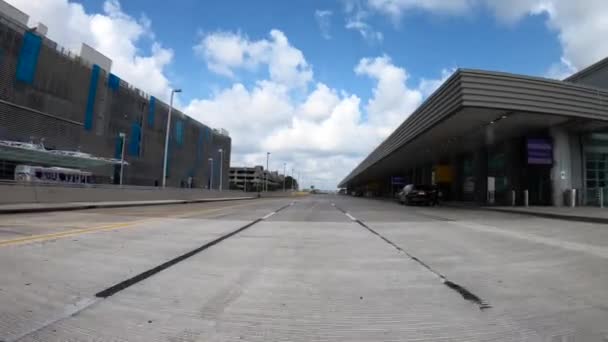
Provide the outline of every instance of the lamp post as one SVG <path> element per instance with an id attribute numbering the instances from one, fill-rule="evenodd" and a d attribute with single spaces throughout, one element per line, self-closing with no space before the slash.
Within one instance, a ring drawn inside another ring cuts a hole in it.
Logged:
<path id="1" fill-rule="evenodd" d="M 291 178 L 292 178 L 291 185 L 291 190 L 294 191 L 294 185 L 295 187 L 294 178 L 294 173 L 295 171 L 292 167 Z"/>
<path id="2" fill-rule="evenodd" d="M 284 163 L 284 167 L 283 182 L 283 192 L 287 191 L 286 190 L 286 163 Z"/>
<path id="3" fill-rule="evenodd" d="M 268 192 L 268 176 L 269 168 L 268 170 L 269 164 L 269 157 L 271 153 L 269 152 L 267 152 L 267 160 L 265 174 L 265 192 Z"/>
<path id="4" fill-rule="evenodd" d="M 126 134 L 120 131 L 119 136 L 121 139 L 121 156 L 120 175 L 120 179 L 119 181 L 121 187 L 123 184 L 123 176 L 124 162 L 125 150 L 125 146 Z"/>
<path id="5" fill-rule="evenodd" d="M 223 167 L 223 149 L 219 148 L 218 151 L 220 154 L 220 166 L 219 183 L 219 191 L 222 191 L 222 185 Z"/>
<path id="6" fill-rule="evenodd" d="M 165 142 L 164 151 L 163 170 L 162 187 L 164 188 L 166 185 L 167 159 L 168 155 L 168 149 L 170 133 L 171 122 L 171 118 L 173 103 L 174 94 L 183 91 L 180 89 L 172 89 L 170 97 L 170 104 L 168 114 L 166 130 Z"/>
<path id="7" fill-rule="evenodd" d="M 208 160 L 210 164 L 210 172 L 209 185 L 209 189 L 212 190 L 213 188 L 213 158 L 209 158 Z"/>

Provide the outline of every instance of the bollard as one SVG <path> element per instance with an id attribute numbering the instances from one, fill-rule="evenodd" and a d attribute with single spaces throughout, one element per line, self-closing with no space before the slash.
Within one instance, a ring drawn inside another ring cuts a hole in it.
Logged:
<path id="1" fill-rule="evenodd" d="M 529 194 L 528 190 L 524 190 L 524 205 L 525 207 L 529 207 Z"/>
<path id="2" fill-rule="evenodd" d="M 513 190 L 511 192 L 511 206 L 515 206 L 516 204 L 516 192 L 517 191 Z"/>
<path id="3" fill-rule="evenodd" d="M 599 189 L 599 204 L 600 208 L 604 208 L 604 189 L 605 188 L 601 187 Z"/>
<path id="4" fill-rule="evenodd" d="M 571 189 L 570 194 L 571 195 L 570 200 L 570 205 L 573 209 L 576 205 L 576 189 Z"/>

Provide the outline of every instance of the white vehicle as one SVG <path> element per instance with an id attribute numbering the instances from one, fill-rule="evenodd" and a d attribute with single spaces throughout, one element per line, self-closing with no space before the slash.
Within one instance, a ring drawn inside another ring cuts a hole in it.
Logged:
<path id="1" fill-rule="evenodd" d="M 14 177 L 16 181 L 22 182 L 39 183 L 54 183 L 77 184 L 90 184 L 92 181 L 92 173 L 87 171 L 82 171 L 77 169 L 73 169 L 57 167 L 49 167 L 25 165 L 16 165 Z"/>

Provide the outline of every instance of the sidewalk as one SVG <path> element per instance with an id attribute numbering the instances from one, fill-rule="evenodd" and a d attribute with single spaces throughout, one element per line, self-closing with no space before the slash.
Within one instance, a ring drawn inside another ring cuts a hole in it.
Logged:
<path id="1" fill-rule="evenodd" d="M 29 203 L 7 204 L 0 205 L 0 215 L 5 214 L 28 213 L 40 212 L 61 211 L 76 210 L 98 208 L 108 208 L 123 207 L 144 206 L 193 203 L 244 200 L 255 199 L 259 197 L 251 196 L 249 197 L 236 197 L 214 198 L 205 198 L 189 200 L 160 200 L 138 201 L 116 201 L 94 202 L 77 202 L 55 203 Z"/>
<path id="2" fill-rule="evenodd" d="M 608 208 L 590 207 L 576 207 L 574 208 L 568 207 L 533 206 L 531 207 L 484 207 L 484 209 L 503 212 L 522 214 L 565 220 L 596 223 L 604 223 L 608 224 Z"/>
<path id="3" fill-rule="evenodd" d="M 599 223 L 603 223 L 608 224 L 608 208 L 590 207 L 585 206 L 572 208 L 568 207 L 536 206 L 525 207 L 521 206 L 481 206 L 470 203 L 447 202 L 444 205 L 452 207 L 487 210 L 501 212 L 528 215 L 556 219 L 582 222 Z"/>

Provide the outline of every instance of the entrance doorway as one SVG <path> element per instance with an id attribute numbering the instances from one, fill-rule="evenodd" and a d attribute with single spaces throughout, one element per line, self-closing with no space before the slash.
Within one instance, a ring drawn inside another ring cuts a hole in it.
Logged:
<path id="1" fill-rule="evenodd" d="M 607 194 L 606 189 L 608 181 L 608 153 L 603 153 L 599 152 L 593 153 L 587 152 L 585 156 L 586 163 L 585 164 L 586 169 L 585 178 L 585 188 L 586 190 L 585 197 L 587 205 L 599 205 L 599 192 L 602 188 L 604 192 L 604 199 Z"/>
<path id="2" fill-rule="evenodd" d="M 527 172 L 526 187 L 529 192 L 529 205 L 552 205 L 552 194 L 551 171 L 551 167 L 543 166 L 529 166 Z"/>

